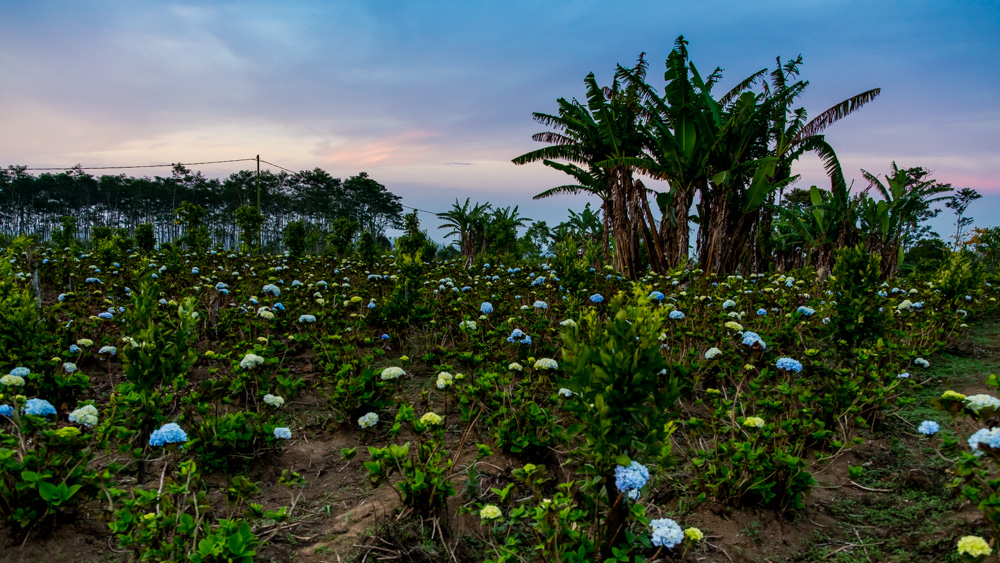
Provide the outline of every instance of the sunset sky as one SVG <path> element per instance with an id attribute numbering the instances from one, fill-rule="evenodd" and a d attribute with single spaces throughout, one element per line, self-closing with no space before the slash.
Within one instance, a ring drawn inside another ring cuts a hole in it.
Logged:
<path id="1" fill-rule="evenodd" d="M 652 85 L 662 87 L 662 66 L 676 36 L 685 34 L 694 63 L 706 74 L 718 65 L 725 70 L 723 88 L 776 61 L 803 55 L 802 77 L 811 83 L 801 102 L 813 116 L 842 99 L 881 86 L 880 99 L 826 131 L 849 176 L 861 183 L 859 169 L 885 174 L 891 163 L 929 168 L 937 180 L 979 190 L 984 196 L 970 212 L 979 226 L 1000 225 L 1000 8 L 995 2 L 770 0 L 733 2 L 339 1 L 196 3 L 99 1 L 0 1 L 0 165 L 21 164 L 35 167 L 132 165 L 260 157 L 294 170 L 320 167 L 341 178 L 363 170 L 401 196 L 405 205 L 442 212 L 457 198 L 520 206 L 523 215 L 556 224 L 584 201 L 563 196 L 535 203 L 531 196 L 568 178 L 541 165 L 513 166 L 510 159 L 538 146 L 529 136 L 544 129 L 530 119 L 532 111 L 555 112 L 557 97 L 584 97 L 583 76 L 593 70 L 601 83 L 608 83 L 616 63 L 629 64 L 646 51 Z M 817 159 L 808 156 L 798 165 L 802 185 L 827 185 Z M 227 176 L 236 165 L 200 167 L 207 176 Z M 954 218 L 947 210 L 935 224 L 943 236 Z M 422 216 L 435 237 L 436 220 Z"/>

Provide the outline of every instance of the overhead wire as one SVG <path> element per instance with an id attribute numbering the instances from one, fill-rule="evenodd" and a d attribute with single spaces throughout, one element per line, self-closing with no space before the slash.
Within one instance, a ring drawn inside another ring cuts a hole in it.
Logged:
<path id="1" fill-rule="evenodd" d="M 258 160 L 257 157 L 248 158 L 210 161 L 199 162 L 141 165 L 109 166 L 81 166 L 59 167 L 30 167 L 22 169 L 25 171 L 67 171 L 75 169 L 86 170 L 107 170 L 130 169 L 159 168 L 181 166 L 191 166 L 240 162 L 254 162 Z M 298 172 L 274 163 L 259 158 L 259 162 L 282 170 L 294 174 L 298 174 Z M 430 215 L 437 216 L 437 213 L 402 204 L 400 204 L 402 207 Z"/>
<path id="2" fill-rule="evenodd" d="M 59 167 L 34 167 L 24 168 L 25 171 L 66 171 L 74 169 L 89 170 L 133 169 L 144 168 L 152 168 L 173 167 L 178 165 L 185 166 L 190 166 L 214 164 L 238 162 L 251 161 L 255 161 L 255 158 L 246 158 L 242 159 L 237 159 L 199 162 L 181 163 L 142 165 L 114 166 L 89 166 L 85 167 L 81 166 Z"/>

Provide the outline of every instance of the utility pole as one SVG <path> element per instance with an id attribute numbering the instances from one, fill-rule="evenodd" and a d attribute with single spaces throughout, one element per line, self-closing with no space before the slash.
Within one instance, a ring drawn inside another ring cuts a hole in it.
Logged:
<path id="1" fill-rule="evenodd" d="M 257 202 L 257 210 L 259 214 L 261 212 L 260 189 L 260 159 L 259 154 L 256 157 L 256 163 L 257 167 L 256 176 Z"/>

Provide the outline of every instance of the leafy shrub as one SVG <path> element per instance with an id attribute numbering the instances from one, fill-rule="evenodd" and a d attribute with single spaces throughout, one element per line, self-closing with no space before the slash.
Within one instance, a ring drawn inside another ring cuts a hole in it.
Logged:
<path id="1" fill-rule="evenodd" d="M 6 433 L 0 433 L 0 517 L 23 528 L 37 528 L 56 525 L 61 517 L 71 515 L 77 508 L 95 498 L 103 481 L 109 477 L 87 468 L 94 456 L 90 434 L 82 433 L 75 426 L 55 429 L 41 418 L 26 415 L 19 417 L 20 439 Z"/>
<path id="2" fill-rule="evenodd" d="M 277 440 L 273 435 L 274 425 L 265 423 L 257 413 L 240 411 L 220 416 L 207 416 L 192 432 L 193 440 L 187 448 L 196 454 L 201 465 L 210 471 L 220 471 L 231 473 L 245 469 L 247 465 L 275 447 Z"/>
<path id="3" fill-rule="evenodd" d="M 140 291 L 133 291 L 132 306 L 125 316 L 126 330 L 125 344 L 119 352 L 126 378 L 140 389 L 149 390 L 160 384 L 171 385 L 184 376 L 197 359 L 198 354 L 193 345 L 197 336 L 198 313 L 194 310 L 195 302 L 193 298 L 185 298 L 178 307 L 176 321 L 161 321 L 156 318 L 160 288 L 156 283 L 144 283 Z"/>
<path id="4" fill-rule="evenodd" d="M 244 520 L 219 520 L 214 528 L 209 526 L 211 510 L 195 461 L 181 462 L 177 475 L 165 473 L 162 490 L 147 490 L 140 487 L 134 488 L 129 495 L 117 488 L 109 489 L 108 493 L 117 507 L 109 527 L 116 536 L 121 547 L 130 549 L 137 559 L 154 561 L 247 562 L 252 561 L 259 541 Z"/>
<path id="5" fill-rule="evenodd" d="M 860 245 L 849 248 L 844 248 L 836 252 L 833 270 L 829 280 L 833 298 L 837 303 L 830 316 L 829 330 L 835 342 L 847 352 L 883 336 L 888 312 L 881 312 L 877 294 L 881 276 L 880 255 L 870 252 Z"/>

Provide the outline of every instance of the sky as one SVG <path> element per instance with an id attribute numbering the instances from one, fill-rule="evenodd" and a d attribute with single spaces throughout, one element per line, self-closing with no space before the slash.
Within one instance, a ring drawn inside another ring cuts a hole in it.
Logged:
<path id="1" fill-rule="evenodd" d="M 517 206 L 523 216 L 556 224 L 587 199 L 565 195 L 534 202 L 532 196 L 569 178 L 538 163 L 515 167 L 510 159 L 540 146 L 530 136 L 546 129 L 532 120 L 532 112 L 555 112 L 558 97 L 584 98 L 584 77 L 590 72 L 607 85 L 617 64 L 631 65 L 643 51 L 650 62 L 649 83 L 661 89 L 663 64 L 678 34 L 688 39 L 691 59 L 705 75 L 717 66 L 724 70 L 722 89 L 781 59 L 803 55 L 802 78 L 811 82 L 800 102 L 814 116 L 843 99 L 875 87 L 883 88 L 880 98 L 825 131 L 854 185 L 863 186 L 860 169 L 884 175 L 892 163 L 928 168 L 936 180 L 978 190 L 983 196 L 969 211 L 978 226 L 1000 226 L 1000 7 L 995 1 L 892 1 L 784 0 L 615 2 L 611 1 L 429 1 L 169 2 L 0 0 L 0 166 L 114 166 L 222 160 L 255 156 L 293 170 L 321 168 L 342 179 L 364 170 L 402 198 L 402 204 L 433 212 L 446 211 L 457 198 Z M 799 186 L 828 185 L 818 159 L 807 155 L 793 171 L 802 175 Z M 240 168 L 238 164 L 193 167 L 212 177 L 224 177 Z M 954 216 L 947 209 L 933 224 L 943 236 L 950 231 Z M 422 223 L 439 239 L 436 217 L 421 215 Z"/>

